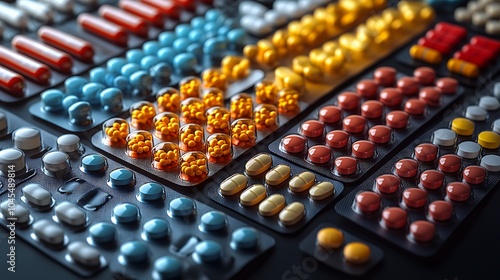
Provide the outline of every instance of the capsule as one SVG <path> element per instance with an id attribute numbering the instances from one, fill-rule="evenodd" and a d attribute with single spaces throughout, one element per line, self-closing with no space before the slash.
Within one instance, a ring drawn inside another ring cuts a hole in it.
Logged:
<path id="1" fill-rule="evenodd" d="M 50 5 L 49 5 L 45 3 L 41 3 L 36 1 L 26 0 L 19 0 L 15 2 L 17 6 L 28 14 L 32 17 L 42 22 L 52 22 L 54 17 L 54 13 L 51 9 Z"/>
<path id="2" fill-rule="evenodd" d="M 119 3 L 119 7 L 126 11 L 136 15 L 145 19 L 150 22 L 154 25 L 160 27 L 164 27 L 164 20 L 160 11 L 156 8 L 146 4 L 139 2 L 127 0 L 120 0 Z"/>
<path id="3" fill-rule="evenodd" d="M 13 95 L 14 95 L 18 96 L 23 94 L 23 90 L 25 86 L 25 82 L 23 77 L 5 68 L 1 67 L 0 68 L 0 88 Z"/>
<path id="4" fill-rule="evenodd" d="M 440 52 L 441 54 L 445 55 L 450 53 L 451 51 L 451 46 L 445 43 L 443 43 L 440 41 L 436 41 L 426 38 L 420 38 L 418 42 L 418 45 L 430 48 Z"/>
<path id="5" fill-rule="evenodd" d="M 163 14 L 167 16 L 172 19 L 179 19 L 180 14 L 179 10 L 173 1 L 157 0 L 142 0 L 140 1 L 146 4 L 147 4 L 156 8 Z"/>
<path id="6" fill-rule="evenodd" d="M 46 3 L 55 8 L 55 10 L 66 13 L 72 12 L 74 7 L 74 4 L 72 0 L 39 0 L 39 2 L 43 2 Z"/>
<path id="7" fill-rule="evenodd" d="M 470 44 L 474 46 L 479 47 L 485 49 L 492 50 L 496 53 L 500 52 L 500 41 L 495 40 L 482 36 L 473 36 L 470 40 Z"/>
<path id="8" fill-rule="evenodd" d="M 434 30 L 429 30 L 426 34 L 426 38 L 427 38 L 433 41 L 440 41 L 449 45 L 455 46 L 456 45 L 460 42 L 460 38 L 458 37 L 452 36 L 446 33 L 441 33 Z"/>
<path id="9" fill-rule="evenodd" d="M 413 45 L 410 49 L 409 54 L 410 52 L 410 56 L 414 59 L 421 60 L 430 64 L 439 64 L 442 60 L 442 58 L 441 54 L 437 51 L 433 49 L 418 45 Z"/>
<path id="10" fill-rule="evenodd" d="M 25 29 L 27 26 L 29 21 L 28 17 L 24 11 L 18 8 L 3 2 L 0 2 L 0 21 L 4 22 L 10 25 L 19 29 Z"/>
<path id="11" fill-rule="evenodd" d="M 478 66 L 481 68 L 484 68 L 489 64 L 490 60 L 489 58 L 485 57 L 473 52 L 458 51 L 454 53 L 453 58 L 469 62 Z"/>
<path id="12" fill-rule="evenodd" d="M 0 64 L 17 72 L 41 84 L 48 84 L 51 76 L 51 72 L 48 66 L 44 65 L 23 55 L 21 55 L 2 46 L 0 46 Z"/>
<path id="13" fill-rule="evenodd" d="M 468 34 L 467 33 L 466 29 L 457 25 L 450 24 L 445 22 L 441 22 L 437 24 L 436 24 L 435 28 L 434 28 L 437 32 L 445 34 L 449 34 L 449 36 L 453 36 L 459 38 L 460 40 L 466 38 L 464 37 Z"/>
<path id="14" fill-rule="evenodd" d="M 453 73 L 454 73 L 470 78 L 474 78 L 478 76 L 479 74 L 479 68 L 478 66 L 474 64 L 460 59 L 453 58 L 448 61 L 447 66 L 448 70 Z"/>
<path id="15" fill-rule="evenodd" d="M 88 42 L 72 35 L 66 33 L 58 30 L 51 27 L 43 26 L 38 31 L 38 35 L 41 40 L 46 43 L 61 50 L 74 56 L 75 57 L 84 61 L 92 61 L 94 54 L 94 50 L 92 45 Z"/>
<path id="16" fill-rule="evenodd" d="M 78 16 L 77 20 L 80 25 L 86 30 L 92 33 L 117 44 L 126 46 L 128 41 L 128 35 L 125 30 L 125 29 L 120 26 L 98 17 L 92 15 L 87 13 L 83 13 Z"/>
<path id="17" fill-rule="evenodd" d="M 140 36 L 147 37 L 149 29 L 147 24 L 145 20 L 135 15 L 114 7 L 110 5 L 104 5 L 99 8 L 98 12 L 101 17 L 111 22 L 121 26 L 126 29 Z"/>
<path id="18" fill-rule="evenodd" d="M 67 54 L 23 35 L 16 35 L 11 42 L 13 48 L 20 53 L 24 54 L 31 57 L 52 67 L 63 72 L 70 72 L 73 65 L 72 58 Z"/>

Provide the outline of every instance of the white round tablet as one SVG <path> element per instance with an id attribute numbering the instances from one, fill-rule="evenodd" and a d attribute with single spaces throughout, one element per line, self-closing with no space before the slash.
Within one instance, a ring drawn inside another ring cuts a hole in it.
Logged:
<path id="1" fill-rule="evenodd" d="M 459 7 L 455 9 L 454 13 L 454 17 L 457 22 L 470 22 L 471 20 L 472 12 L 470 12 L 467 8 L 463 7 Z"/>
<path id="2" fill-rule="evenodd" d="M 480 98 L 478 106 L 488 111 L 492 111 L 497 110 L 500 106 L 500 101 L 496 98 L 492 96 L 484 96 Z"/>
<path id="3" fill-rule="evenodd" d="M 480 165 L 487 169 L 490 172 L 499 172 L 500 170 L 500 156 L 496 155 L 485 155 L 481 160 L 481 161 Z"/>
<path id="4" fill-rule="evenodd" d="M 456 140 L 457 134 L 453 131 L 452 130 L 443 128 L 444 129 L 439 129 L 433 132 L 433 144 L 441 146 L 446 146 L 446 147 L 454 145 Z"/>
<path id="5" fill-rule="evenodd" d="M 69 161 L 69 157 L 66 153 L 59 151 L 54 151 L 48 153 L 43 156 L 42 161 L 42 170 L 47 171 L 46 174 L 50 176 L 53 175 L 53 172 L 60 172 L 65 173 L 69 172 L 70 168 Z"/>
<path id="6" fill-rule="evenodd" d="M 10 149 L 1 150 L 0 153 L 0 172 L 7 174 L 10 170 L 14 170 L 14 172 L 20 171 L 24 169 L 25 167 L 25 156 L 23 152 L 21 150 L 13 148 L 8 148 Z"/>
<path id="7" fill-rule="evenodd" d="M 6 129 L 7 127 L 7 118 L 5 113 L 1 112 L 0 113 L 0 131 L 2 131 Z"/>
<path id="8" fill-rule="evenodd" d="M 41 147 L 41 140 L 40 131 L 36 129 L 32 128 L 23 127 L 18 129 L 14 131 L 12 138 L 13 138 L 14 146 L 22 150 L 29 150 L 36 149 Z"/>
<path id="9" fill-rule="evenodd" d="M 80 147 L 80 139 L 77 135 L 71 134 L 66 134 L 59 137 L 58 136 L 57 142 L 57 146 L 59 151 L 69 153 L 77 151 Z"/>
<path id="10" fill-rule="evenodd" d="M 473 159 L 478 157 L 481 149 L 480 145 L 474 142 L 470 141 L 466 141 L 461 143 L 459 143 L 457 151 L 457 155 L 467 159 Z"/>
<path id="11" fill-rule="evenodd" d="M 484 121 L 486 118 L 488 114 L 487 111 L 482 108 L 478 106 L 469 106 L 466 108 L 465 117 L 471 120 L 478 121 Z"/>

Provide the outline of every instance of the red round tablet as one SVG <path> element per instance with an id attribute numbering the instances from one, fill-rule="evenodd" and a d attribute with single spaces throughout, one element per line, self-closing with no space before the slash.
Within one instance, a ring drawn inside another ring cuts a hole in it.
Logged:
<path id="1" fill-rule="evenodd" d="M 416 176 L 418 172 L 418 162 L 412 159 L 401 159 L 395 163 L 395 171 L 398 176 L 404 178 L 411 178 Z"/>
<path id="2" fill-rule="evenodd" d="M 409 116 L 406 112 L 398 110 L 397 110 L 389 112 L 386 116 L 386 125 L 392 128 L 399 129 L 406 128 L 408 124 Z"/>
<path id="3" fill-rule="evenodd" d="M 440 89 L 436 87 L 425 87 L 420 90 L 419 94 L 419 98 L 427 103 L 427 105 L 432 106 L 439 106 L 441 97 L 442 94 Z"/>
<path id="4" fill-rule="evenodd" d="M 383 89 L 380 93 L 379 98 L 379 99 L 384 105 L 392 107 L 397 106 L 399 106 L 402 102 L 403 98 L 403 94 L 400 89 L 396 88 L 389 88 L 391 87 Z"/>
<path id="5" fill-rule="evenodd" d="M 322 136 L 324 132 L 324 123 L 320 121 L 314 120 L 308 120 L 304 122 L 303 122 L 300 127 L 300 133 L 304 136 L 312 138 L 316 138 Z"/>
<path id="6" fill-rule="evenodd" d="M 371 127 L 368 132 L 369 140 L 375 143 L 380 144 L 384 144 L 389 142 L 391 138 L 392 134 L 392 130 L 390 127 L 383 125 L 378 125 Z"/>
<path id="7" fill-rule="evenodd" d="M 438 148 L 436 145 L 429 143 L 424 143 L 417 145 L 414 149 L 414 154 L 416 159 L 422 162 L 430 162 L 436 160 L 438 153 Z"/>
<path id="8" fill-rule="evenodd" d="M 335 130 L 328 133 L 325 138 L 326 140 L 326 144 L 333 148 L 343 148 L 347 146 L 349 139 L 349 135 L 347 132 L 340 130 Z"/>
<path id="9" fill-rule="evenodd" d="M 396 192 L 399 188 L 401 183 L 399 178 L 396 176 L 392 174 L 385 174 L 380 176 L 375 179 L 375 184 L 378 191 L 385 194 L 392 194 Z"/>
<path id="10" fill-rule="evenodd" d="M 343 130 L 352 133 L 362 133 L 364 130 L 366 122 L 365 118 L 361 116 L 357 115 L 351 115 L 344 118 L 342 124 L 343 122 Z"/>
<path id="11" fill-rule="evenodd" d="M 414 70 L 413 74 L 420 84 L 425 85 L 431 85 L 433 84 L 435 80 L 436 74 L 435 70 L 429 67 L 419 67 Z"/>
<path id="12" fill-rule="evenodd" d="M 326 163 L 330 161 L 331 157 L 331 151 L 329 147 L 321 145 L 316 145 L 309 148 L 308 153 L 308 160 L 313 163 L 320 164 Z"/>
<path id="13" fill-rule="evenodd" d="M 406 211 L 398 207 L 388 207 L 383 210 L 382 215 L 382 219 L 383 223 L 387 228 L 394 229 L 400 229 L 404 227 L 407 223 L 407 221 L 408 215 Z"/>
<path id="14" fill-rule="evenodd" d="M 353 156 L 354 156 L 361 159 L 367 159 L 373 157 L 375 151 L 375 147 L 374 143 L 371 142 L 366 140 L 361 140 L 354 142 L 352 145 L 352 152 Z"/>
<path id="15" fill-rule="evenodd" d="M 459 156 L 452 154 L 448 154 L 440 157 L 438 161 L 438 165 L 440 170 L 446 173 L 454 173 L 459 171 L 461 166 L 461 159 Z"/>
<path id="16" fill-rule="evenodd" d="M 346 110 L 353 110 L 358 108 L 360 99 L 360 95 L 354 92 L 343 92 L 337 96 L 337 99 L 338 105 L 341 109 Z"/>
<path id="17" fill-rule="evenodd" d="M 442 222 L 451 219 L 453 212 L 453 205 L 450 203 L 446 201 L 442 200 L 437 200 L 429 204 L 428 209 L 428 214 L 431 219 L 435 221 Z"/>
<path id="18" fill-rule="evenodd" d="M 401 92 L 405 95 L 414 95 L 418 94 L 419 90 L 419 84 L 418 80 L 414 77 L 401 77 L 397 82 L 397 88 L 401 90 Z"/>
<path id="19" fill-rule="evenodd" d="M 431 241 L 434 237 L 435 233 L 435 225 L 432 223 L 428 221 L 419 220 L 414 222 L 410 224 L 410 237 L 414 240 L 418 242 L 427 242 Z"/>
<path id="20" fill-rule="evenodd" d="M 464 181 L 470 184 L 479 184 L 483 183 L 486 177 L 486 170 L 483 166 L 472 165 L 465 168 L 462 173 Z"/>
<path id="21" fill-rule="evenodd" d="M 370 98 L 375 97 L 378 91 L 378 84 L 373 80 L 369 79 L 365 79 L 360 81 L 356 84 L 356 90 L 358 94 L 366 98 Z"/>
<path id="22" fill-rule="evenodd" d="M 402 198 L 404 205 L 411 208 L 419 208 L 424 206 L 427 202 L 427 193 L 425 190 L 417 188 L 409 188 L 403 191 Z"/>
<path id="23" fill-rule="evenodd" d="M 339 107 L 332 105 L 328 105 L 323 107 L 319 110 L 318 120 L 322 121 L 325 123 L 335 123 L 339 121 L 341 119 L 342 111 Z"/>
<path id="24" fill-rule="evenodd" d="M 290 153 L 300 153 L 304 151 L 306 146 L 306 140 L 303 136 L 297 135 L 288 135 L 281 139 L 281 148 L 287 152 Z"/>
<path id="25" fill-rule="evenodd" d="M 447 185 L 446 190 L 447 196 L 450 200 L 458 202 L 462 202 L 466 201 L 470 198 L 471 192 L 471 188 L 467 185 L 463 183 L 459 182 L 452 182 Z"/>
<path id="26" fill-rule="evenodd" d="M 423 115 L 425 112 L 426 107 L 427 103 L 424 100 L 413 98 L 411 99 L 410 99 L 405 102 L 404 111 L 411 115 Z"/>
<path id="27" fill-rule="evenodd" d="M 388 86 L 392 86 L 395 84 L 396 80 L 396 69 L 392 67 L 380 67 L 375 70 L 373 75 L 374 79 L 379 85 L 387 87 Z"/>
<path id="28" fill-rule="evenodd" d="M 458 86 L 458 82 L 456 79 L 448 77 L 444 77 L 439 79 L 436 81 L 436 86 L 440 89 L 443 94 L 455 94 L 457 90 Z"/>
<path id="29" fill-rule="evenodd" d="M 339 157 L 334 161 L 335 166 L 335 170 L 341 175 L 351 175 L 355 173 L 357 169 L 357 161 L 355 158 L 349 157 Z"/>
<path id="30" fill-rule="evenodd" d="M 432 190 L 440 188 L 443 185 L 444 175 L 443 173 L 437 170 L 433 170 L 431 169 L 432 170 L 427 170 L 421 173 L 420 178 L 420 183 L 424 188 Z"/>
<path id="31" fill-rule="evenodd" d="M 356 206 L 359 211 L 364 212 L 368 212 L 368 213 L 377 211 L 380 208 L 381 198 L 379 194 L 369 191 L 364 191 L 357 194 L 355 200 L 356 198 Z"/>
<path id="32" fill-rule="evenodd" d="M 383 108 L 384 108 L 383 104 L 379 101 L 374 100 L 370 100 L 365 102 L 361 105 L 361 115 L 366 118 L 373 119 L 382 117 L 383 113 Z"/>

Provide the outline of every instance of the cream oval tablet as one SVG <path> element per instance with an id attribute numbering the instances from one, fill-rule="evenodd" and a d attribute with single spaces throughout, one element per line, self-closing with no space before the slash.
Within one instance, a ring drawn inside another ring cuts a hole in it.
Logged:
<path id="1" fill-rule="evenodd" d="M 240 194 L 240 204 L 244 206 L 252 206 L 257 204 L 263 200 L 266 196 L 266 189 L 263 185 L 259 184 L 257 184 L 251 186 Z"/>
<path id="2" fill-rule="evenodd" d="M 312 187 L 309 191 L 309 194 L 312 200 L 322 200 L 334 194 L 334 185 L 330 182 L 320 182 Z"/>
<path id="3" fill-rule="evenodd" d="M 290 180 L 289 185 L 289 189 L 293 192 L 302 192 L 308 190 L 314 183 L 316 178 L 314 173 L 307 171 L 305 171 L 295 176 Z"/>
<path id="4" fill-rule="evenodd" d="M 282 210 L 285 206 L 285 198 L 283 195 L 279 194 L 273 194 L 267 198 L 259 204 L 259 213 L 263 216 L 272 216 L 276 214 Z"/>
<path id="5" fill-rule="evenodd" d="M 223 195 L 229 195 L 227 196 L 233 195 L 239 192 L 245 188 L 247 184 L 248 180 L 247 177 L 242 174 L 238 173 L 236 173 L 225 179 L 220 185 L 220 193 Z"/>
<path id="6" fill-rule="evenodd" d="M 280 184 L 290 177 L 290 170 L 291 172 L 290 166 L 284 165 L 285 164 L 281 164 L 276 166 L 266 173 L 265 177 L 267 185 L 275 186 Z"/>
<path id="7" fill-rule="evenodd" d="M 272 158 L 269 154 L 261 153 L 262 154 L 258 154 L 250 159 L 245 165 L 245 170 L 247 174 L 251 176 L 255 176 L 261 174 L 270 168 L 272 164 Z"/>
<path id="8" fill-rule="evenodd" d="M 299 202 L 293 202 L 284 208 L 279 214 L 279 220 L 283 225 L 287 226 L 291 226 L 295 224 L 301 220 L 305 215 L 305 208 L 303 204 Z"/>

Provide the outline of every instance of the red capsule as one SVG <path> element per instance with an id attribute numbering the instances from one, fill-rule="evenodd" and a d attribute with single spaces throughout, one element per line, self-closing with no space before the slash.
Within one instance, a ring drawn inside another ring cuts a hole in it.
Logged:
<path id="1" fill-rule="evenodd" d="M 497 53 L 493 50 L 487 49 L 483 47 L 471 45 L 472 44 L 467 44 L 463 46 L 461 50 L 466 53 L 470 52 L 471 53 L 490 59 L 494 59 L 496 54 Z"/>
<path id="2" fill-rule="evenodd" d="M 92 45 L 88 42 L 74 36 L 55 29 L 54 28 L 43 26 L 38 31 L 38 35 L 41 40 L 46 43 L 50 45 L 74 56 L 84 61 L 91 61 L 94 55 L 94 51 Z"/>
<path id="3" fill-rule="evenodd" d="M 72 58 L 67 54 L 63 52 L 39 42 L 32 39 L 26 36 L 22 35 L 17 35 L 12 39 L 11 43 L 13 48 L 20 53 L 24 54 L 33 58 L 54 68 L 63 72 L 70 72 L 73 65 Z"/>
<path id="4" fill-rule="evenodd" d="M 0 64 L 16 72 L 37 82 L 41 84 L 48 84 L 51 76 L 51 72 L 49 67 L 34 60 L 23 55 L 17 53 L 2 46 L 0 46 Z"/>
<path id="5" fill-rule="evenodd" d="M 457 25 L 452 24 L 444 22 L 439 22 L 441 23 L 436 24 L 434 30 L 442 34 L 446 34 L 449 36 L 453 36 L 458 38 L 461 40 L 465 38 L 467 34 L 467 30 L 464 28 Z"/>
<path id="6" fill-rule="evenodd" d="M 434 30 L 429 30 L 426 34 L 426 36 L 425 37 L 434 41 L 441 41 L 445 43 L 453 46 L 457 45 L 460 41 L 460 38 L 456 36 L 450 36 L 449 34 L 445 33 L 438 32 Z"/>
<path id="7" fill-rule="evenodd" d="M 160 11 L 156 8 L 152 6 L 139 2 L 128 0 L 119 0 L 119 7 L 126 11 L 136 15 L 145 19 L 150 22 L 154 25 L 158 27 L 164 27 L 164 19 Z"/>
<path id="8" fill-rule="evenodd" d="M 491 39 L 483 36 L 473 36 L 470 40 L 470 44 L 474 46 L 479 47 L 485 49 L 492 50 L 497 53 L 500 51 L 500 41 Z"/>
<path id="9" fill-rule="evenodd" d="M 0 88 L 6 91 L 7 93 L 18 96 L 23 94 L 23 92 L 25 85 L 25 81 L 23 77 L 18 74 L 11 71 L 3 67 L 0 67 Z"/>
<path id="10" fill-rule="evenodd" d="M 461 51 L 456 51 L 453 56 L 454 58 L 469 62 L 476 65 L 480 68 L 481 68 L 485 69 L 489 62 L 489 60 L 484 57 L 476 56 L 475 54 L 465 53 Z"/>
<path id="11" fill-rule="evenodd" d="M 134 33 L 144 37 L 148 35 L 149 28 L 147 22 L 143 19 L 133 14 L 129 13 L 117 8 L 110 5 L 104 5 L 99 8 L 98 12 L 100 16 L 109 21 L 121 26 Z"/>
<path id="12" fill-rule="evenodd" d="M 140 1 L 156 8 L 163 14 L 167 16 L 172 19 L 179 19 L 180 14 L 179 10 L 173 0 L 142 0 Z"/>
<path id="13" fill-rule="evenodd" d="M 117 44 L 126 46 L 128 41 L 128 35 L 125 30 L 125 29 L 118 25 L 98 17 L 92 15 L 87 13 L 82 13 L 77 19 L 78 23 L 86 30 L 92 33 Z"/>
<path id="14" fill-rule="evenodd" d="M 452 46 L 437 40 L 436 41 L 426 38 L 420 38 L 418 42 L 418 46 L 419 45 L 433 49 L 441 53 L 442 54 L 447 55 L 451 52 Z"/>

